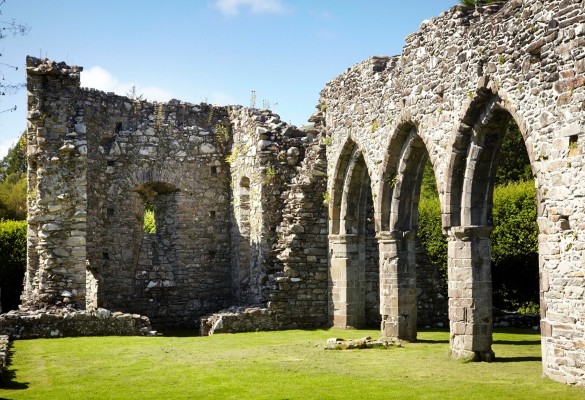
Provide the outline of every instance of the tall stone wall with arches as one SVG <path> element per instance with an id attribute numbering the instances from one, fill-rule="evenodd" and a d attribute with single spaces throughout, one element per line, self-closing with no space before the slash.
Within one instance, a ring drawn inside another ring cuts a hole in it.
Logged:
<path id="1" fill-rule="evenodd" d="M 515 120 L 523 136 L 537 188 L 539 236 L 542 350 L 544 374 L 556 380 L 585 384 L 585 313 L 584 248 L 585 230 L 582 141 L 585 128 L 585 4 L 581 1 L 511 1 L 477 8 L 458 6 L 430 21 L 423 22 L 418 32 L 408 36 L 401 57 L 371 57 L 329 82 L 321 94 L 318 114 L 328 138 L 328 190 L 331 195 L 329 245 L 330 250 L 331 318 L 336 326 L 357 326 L 364 322 L 363 282 L 359 270 L 364 254 L 363 214 L 367 208 L 364 191 L 372 194 L 375 211 L 376 235 L 380 248 L 380 285 L 382 330 L 386 335 L 412 339 L 416 338 L 416 264 L 414 235 L 418 222 L 417 208 L 424 163 L 430 157 L 438 186 L 442 207 L 443 230 L 448 239 L 448 284 L 451 352 L 456 357 L 491 360 L 494 355 L 491 348 L 493 327 L 490 260 L 491 204 L 499 150 L 508 120 Z"/>

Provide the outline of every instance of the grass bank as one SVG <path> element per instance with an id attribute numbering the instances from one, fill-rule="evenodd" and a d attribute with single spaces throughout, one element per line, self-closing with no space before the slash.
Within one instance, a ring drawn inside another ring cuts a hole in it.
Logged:
<path id="1" fill-rule="evenodd" d="M 585 390 L 556 383 L 541 377 L 540 340 L 538 334 L 513 331 L 496 333 L 494 347 L 498 361 L 493 363 L 462 363 L 448 359 L 448 332 L 419 332 L 419 342 L 405 344 L 402 348 L 340 351 L 324 351 L 324 343 L 328 337 L 358 338 L 368 335 L 376 338 L 380 331 L 317 331 L 264 332 L 204 337 L 106 337 L 16 341 L 11 369 L 13 378 L 8 387 L 0 390 L 0 398 L 5 399 L 294 399 L 561 399 L 585 399 Z"/>

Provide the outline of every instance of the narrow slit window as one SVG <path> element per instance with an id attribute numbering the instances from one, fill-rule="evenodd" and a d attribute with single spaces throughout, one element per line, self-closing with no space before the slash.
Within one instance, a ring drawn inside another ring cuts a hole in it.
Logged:
<path id="1" fill-rule="evenodd" d="M 144 214 L 144 225 L 143 223 L 145 233 L 156 233 L 156 224 L 154 211 L 154 207 L 152 202 L 147 202 L 145 203 Z"/>

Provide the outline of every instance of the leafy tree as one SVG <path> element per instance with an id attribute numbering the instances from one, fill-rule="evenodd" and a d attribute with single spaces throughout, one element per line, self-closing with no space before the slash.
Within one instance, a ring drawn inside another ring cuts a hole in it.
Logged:
<path id="1" fill-rule="evenodd" d="M 512 119 L 508 125 L 506 134 L 500 148 L 500 158 L 499 167 L 496 172 L 496 185 L 504 185 L 513 182 L 527 181 L 532 179 L 532 174 L 530 166 L 530 161 L 525 146 L 524 140 L 516 123 Z"/>
<path id="2" fill-rule="evenodd" d="M 539 302 L 538 242 L 538 228 L 536 220 L 536 197 L 534 181 L 517 182 L 499 186 L 495 188 L 493 209 L 494 229 L 491 237 L 492 241 L 492 277 L 494 292 L 494 306 L 505 310 L 516 310 Z"/>
<path id="3" fill-rule="evenodd" d="M 9 149 L 8 153 L 0 162 L 0 219 L 22 220 L 26 219 L 27 209 L 26 203 L 27 195 L 27 184 L 26 171 L 27 167 L 26 152 L 26 140 L 24 132 L 18 141 L 13 147 Z"/>
<path id="4" fill-rule="evenodd" d="M 17 143 L 10 148 L 7 154 L 0 162 L 0 180 L 5 180 L 8 175 L 16 173 L 25 173 L 27 169 L 26 146 L 26 132 L 23 132 L 20 137 Z"/>

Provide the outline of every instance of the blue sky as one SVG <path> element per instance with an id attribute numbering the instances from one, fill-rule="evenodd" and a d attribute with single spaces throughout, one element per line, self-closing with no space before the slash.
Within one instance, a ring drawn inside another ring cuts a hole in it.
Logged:
<path id="1" fill-rule="evenodd" d="M 0 41 L 1 62 L 19 66 L 16 72 L 0 67 L 6 79 L 12 82 L 24 81 L 24 65 L 26 54 L 83 66 L 82 85 L 125 95 L 133 85 L 150 100 L 166 101 L 173 98 L 196 103 L 203 101 L 215 104 L 234 104 L 251 105 L 251 91 L 256 91 L 256 107 L 262 107 L 266 101 L 283 120 L 301 126 L 314 111 L 320 91 L 326 83 L 349 67 L 373 55 L 400 55 L 405 36 L 417 30 L 423 20 L 435 17 L 456 4 L 457 0 L 173 0 L 157 1 L 135 0 L 7 0 L 0 8 L 4 22 L 13 19 L 31 26 L 28 35 L 20 37 L 6 37 Z M 26 89 L 0 99 L 0 111 L 17 105 L 17 111 L 0 113 L 0 158 L 26 127 Z"/>

